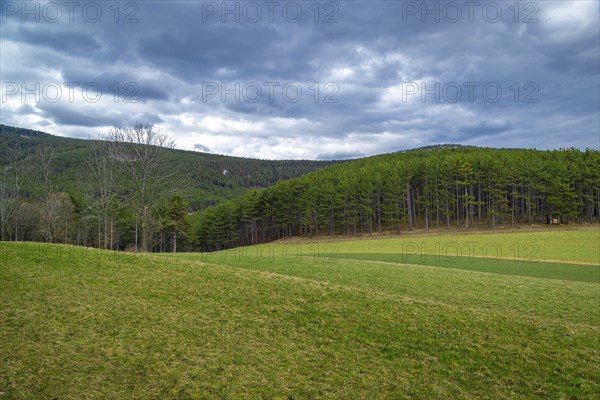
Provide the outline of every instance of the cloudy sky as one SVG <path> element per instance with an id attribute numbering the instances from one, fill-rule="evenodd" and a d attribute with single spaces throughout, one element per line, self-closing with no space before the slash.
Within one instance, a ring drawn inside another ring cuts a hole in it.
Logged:
<path id="1" fill-rule="evenodd" d="M 312 1 L 202 2 L 198 1 L 16 2 L 2 0 L 0 62 L 2 87 L 1 122 L 64 136 L 87 138 L 106 132 L 109 127 L 150 121 L 165 129 L 176 140 L 177 148 L 259 158 L 350 158 L 440 143 L 455 143 L 494 147 L 532 147 L 542 149 L 566 147 L 600 148 L 599 1 L 476 2 L 346 1 L 316 3 Z"/>

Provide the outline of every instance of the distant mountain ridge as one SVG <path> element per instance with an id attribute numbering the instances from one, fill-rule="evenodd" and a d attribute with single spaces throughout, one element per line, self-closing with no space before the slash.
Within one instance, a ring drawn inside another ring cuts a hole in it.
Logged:
<path id="1" fill-rule="evenodd" d="M 267 187 L 280 180 L 296 177 L 336 163 L 337 161 L 288 160 L 262 160 L 175 149 L 169 151 L 180 169 L 184 171 L 191 184 L 182 190 L 182 194 L 190 203 L 192 210 L 200 210 L 206 207 L 242 195 L 247 189 Z M 7 167 L 15 147 L 19 147 L 20 157 L 25 161 L 33 156 L 38 146 L 46 146 L 52 148 L 54 156 L 51 176 L 55 190 L 78 194 L 82 192 L 82 184 L 85 179 L 86 161 L 92 152 L 95 140 L 80 139 L 57 136 L 40 131 L 4 125 L 0 125 L 0 168 Z M 32 179 L 24 179 L 24 189 L 34 195 L 39 191 Z"/>

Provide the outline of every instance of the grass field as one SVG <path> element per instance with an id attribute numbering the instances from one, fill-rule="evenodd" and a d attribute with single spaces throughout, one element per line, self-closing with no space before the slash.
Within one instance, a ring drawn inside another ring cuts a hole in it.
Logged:
<path id="1" fill-rule="evenodd" d="M 511 399 L 518 398 L 595 399 L 600 391 L 600 267 L 598 263 L 599 229 L 574 230 L 398 238 L 315 243 L 300 241 L 231 250 L 214 254 L 138 255 L 85 250 L 68 246 L 15 243 L 1 243 L 0 342 L 0 399 L 84 399 L 130 398 L 183 399 L 301 399 L 324 398 L 360 399 L 399 398 L 446 399 Z M 472 253 L 465 253 L 465 243 L 478 243 Z M 487 245 L 488 254 L 476 254 Z"/>
<path id="2" fill-rule="evenodd" d="M 342 253 L 406 253 L 474 257 L 494 259 L 499 258 L 522 261 L 561 261 L 600 264 L 600 228 L 596 226 L 556 227 L 539 226 L 534 228 L 510 230 L 503 232 L 498 230 L 482 232 L 448 231 L 442 234 L 434 232 L 430 233 L 422 231 L 389 238 L 385 236 L 379 238 L 366 236 L 360 239 L 335 238 L 329 241 L 320 239 L 322 247 L 329 245 L 331 246 L 323 249 L 323 253 L 333 252 Z M 310 239 L 292 239 L 281 243 L 297 244 L 309 253 L 311 248 Z"/>

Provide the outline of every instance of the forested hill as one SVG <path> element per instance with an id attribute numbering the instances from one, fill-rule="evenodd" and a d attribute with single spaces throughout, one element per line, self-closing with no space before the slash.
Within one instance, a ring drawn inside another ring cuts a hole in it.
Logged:
<path id="1" fill-rule="evenodd" d="M 282 179 L 296 177 L 332 164 L 330 161 L 288 160 L 279 161 L 252 159 L 180 150 L 164 150 L 170 153 L 172 164 L 168 167 L 180 172 L 172 178 L 180 181 L 180 193 L 189 204 L 192 211 L 200 210 L 210 205 L 218 204 L 224 200 L 239 197 L 246 189 L 267 187 Z M 8 126 L 0 124 L 0 168 L 3 172 L 3 179 L 13 182 L 14 162 L 23 172 L 19 190 L 24 194 L 34 197 L 42 195 L 42 191 L 37 162 L 38 153 L 43 148 L 45 152 L 51 151 L 50 178 L 53 192 L 66 192 L 75 197 L 82 197 L 86 190 L 88 160 L 95 150 L 96 141 L 61 137 L 37 131 Z"/>
<path id="2" fill-rule="evenodd" d="M 447 146 L 433 146 L 424 149 L 371 157 L 336 165 L 301 177 L 280 182 L 264 190 L 250 190 L 243 197 L 207 209 L 200 215 L 197 236 L 202 250 L 213 250 L 268 241 L 295 235 L 318 236 L 352 235 L 388 231 L 400 232 L 412 229 L 494 227 L 505 225 L 545 223 L 549 214 L 557 217 L 562 223 L 577 222 L 599 223 L 600 213 L 600 155 L 599 151 L 570 149 L 550 151 L 519 149 L 495 149 Z"/>

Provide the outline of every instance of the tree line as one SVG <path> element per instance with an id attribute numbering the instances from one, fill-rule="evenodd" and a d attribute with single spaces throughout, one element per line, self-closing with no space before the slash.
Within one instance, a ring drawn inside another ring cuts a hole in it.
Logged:
<path id="1" fill-rule="evenodd" d="M 598 223 L 600 216 L 600 152 L 591 150 L 564 149 L 551 151 L 520 149 L 493 149 L 450 146 L 435 146 L 429 148 L 366 158 L 332 166 L 297 178 L 281 181 L 265 190 L 250 190 L 241 197 L 207 209 L 199 217 L 195 234 L 200 250 L 210 251 L 270 241 L 296 235 L 321 236 L 372 234 L 387 231 L 401 232 L 415 229 L 466 228 L 546 223 L 548 216 L 557 217 L 562 223 L 577 222 Z"/>
<path id="2" fill-rule="evenodd" d="M 598 223 L 600 216 L 600 155 L 599 151 L 570 149 L 543 151 L 520 149 L 492 149 L 452 146 L 438 146 L 366 158 L 333 165 L 292 179 L 284 179 L 266 188 L 254 187 L 239 197 L 208 208 L 196 215 L 185 194 L 195 181 L 185 163 L 174 162 L 173 143 L 165 132 L 152 125 L 138 124 L 129 128 L 113 128 L 100 140 L 95 141 L 76 180 L 81 180 L 77 191 L 63 190 L 56 184 L 56 148 L 50 145 L 29 146 L 18 141 L 5 148 L 0 173 L 0 239 L 63 243 L 117 250 L 157 251 L 198 250 L 209 251 L 264 242 L 297 235 L 308 237 L 370 234 L 391 231 L 398 233 L 415 229 L 470 228 L 545 223 L 549 215 L 559 218 L 562 223 L 577 222 Z M 290 168 L 313 168 L 308 164 L 289 164 Z M 241 176 L 247 173 L 239 164 L 240 171 L 231 172 Z"/>

